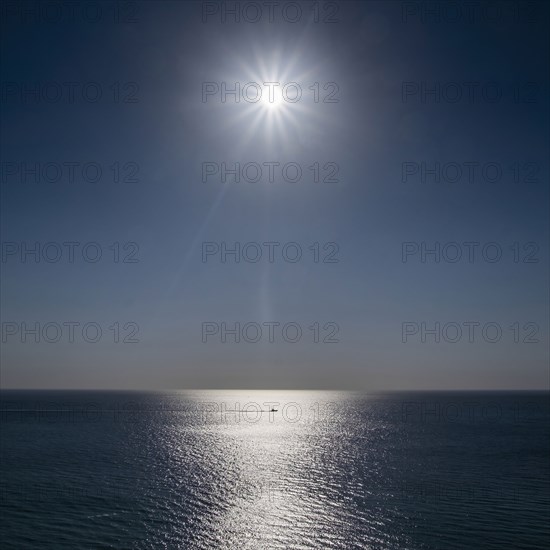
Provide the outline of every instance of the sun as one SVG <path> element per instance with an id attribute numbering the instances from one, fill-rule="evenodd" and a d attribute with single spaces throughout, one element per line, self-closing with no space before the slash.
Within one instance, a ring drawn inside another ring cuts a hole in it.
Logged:
<path id="1" fill-rule="evenodd" d="M 260 106 L 265 109 L 269 111 L 276 111 L 281 109 L 285 102 L 281 90 L 273 89 L 271 93 L 267 93 L 267 89 L 262 95 L 260 102 Z"/>
<path id="2" fill-rule="evenodd" d="M 232 147 L 240 151 L 255 145 L 266 144 L 273 150 L 293 150 L 291 138 L 300 140 L 300 146 L 307 147 L 314 134 L 320 138 L 322 126 L 338 124 L 338 120 L 324 103 L 317 105 L 318 87 L 322 81 L 321 76 L 326 73 L 325 60 L 319 65 L 308 63 L 301 49 L 286 50 L 284 46 L 275 44 L 268 50 L 260 44 L 251 42 L 246 49 L 246 55 L 241 51 L 234 51 L 225 56 L 224 68 L 212 78 L 212 84 L 218 84 L 217 91 L 212 94 L 220 111 L 219 123 L 222 130 L 236 131 L 239 137 L 231 141 Z"/>

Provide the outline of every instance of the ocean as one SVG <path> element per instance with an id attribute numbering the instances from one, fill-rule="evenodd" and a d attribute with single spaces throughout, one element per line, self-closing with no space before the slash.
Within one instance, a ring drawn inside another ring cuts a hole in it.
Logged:
<path id="1" fill-rule="evenodd" d="M 364 394 L 352 392 L 295 391 L 188 391 L 182 392 L 36 391 L 1 391 L 0 427 L 1 479 L 1 548 L 6 549 L 301 549 L 550 549 L 550 404 L 547 392 L 429 392 Z"/>

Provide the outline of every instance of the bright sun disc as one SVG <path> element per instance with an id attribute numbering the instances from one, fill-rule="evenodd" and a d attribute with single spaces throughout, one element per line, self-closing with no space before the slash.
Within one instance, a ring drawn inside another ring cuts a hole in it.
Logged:
<path id="1" fill-rule="evenodd" d="M 271 110 L 275 110 L 281 107 L 284 102 L 283 98 L 279 90 L 279 93 L 275 92 L 274 94 L 273 92 L 271 98 L 269 93 L 267 91 L 262 94 L 260 103 L 263 107 Z"/>

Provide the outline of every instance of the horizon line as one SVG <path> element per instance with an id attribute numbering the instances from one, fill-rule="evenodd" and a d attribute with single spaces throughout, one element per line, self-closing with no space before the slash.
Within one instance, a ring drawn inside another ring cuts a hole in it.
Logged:
<path id="1" fill-rule="evenodd" d="M 365 389 L 317 388 L 223 388 L 216 387 L 202 388 L 152 388 L 148 389 L 144 388 L 52 388 L 18 387 L 0 387 L 0 391 L 75 391 L 136 392 L 174 392 L 197 391 L 251 391 L 274 392 L 282 391 L 323 392 L 371 393 L 372 394 L 378 393 L 423 392 L 550 392 L 550 387 L 544 388 L 417 388 L 405 389 L 401 388 L 393 389 L 377 389 L 369 390 Z"/>

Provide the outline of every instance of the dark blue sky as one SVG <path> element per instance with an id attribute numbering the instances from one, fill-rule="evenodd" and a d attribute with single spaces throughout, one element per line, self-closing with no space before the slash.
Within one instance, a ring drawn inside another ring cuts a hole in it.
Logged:
<path id="1" fill-rule="evenodd" d="M 2 383 L 3 387 L 134 388 L 536 389 L 548 387 L 548 293 L 549 7 L 543 2 L 485 4 L 421 2 L 306 2 L 277 4 L 271 16 L 262 2 L 77 2 L 72 13 L 64 2 L 37 3 L 7 2 L 2 9 L 1 91 L 2 293 Z M 203 90 L 221 89 L 268 81 L 297 83 L 303 95 L 295 104 L 283 98 L 278 107 L 214 93 L 204 98 Z M 228 169 L 253 163 L 240 181 L 222 180 L 223 162 Z M 237 243 L 248 256 L 222 258 L 221 250 Z M 235 3 L 241 15 L 238 23 L 228 11 Z M 263 167 L 259 182 L 250 181 L 257 166 Z M 291 182 L 296 166 L 303 172 L 299 181 Z M 240 323 L 240 341 L 229 331 Z M 268 163 L 273 163 L 273 181 L 269 181 Z"/>

